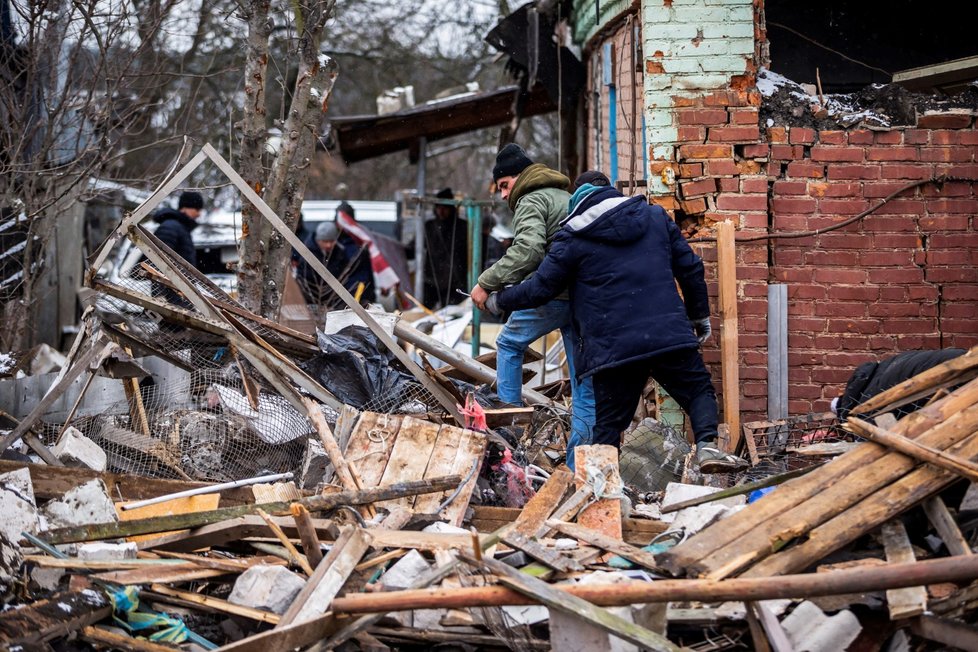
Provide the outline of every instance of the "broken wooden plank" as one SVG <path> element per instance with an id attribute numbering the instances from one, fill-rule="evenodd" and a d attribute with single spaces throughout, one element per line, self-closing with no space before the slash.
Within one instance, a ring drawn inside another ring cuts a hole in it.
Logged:
<path id="1" fill-rule="evenodd" d="M 254 513 L 258 508 L 272 514 L 290 514 L 290 502 L 238 506 L 196 513 L 175 515 L 170 517 L 144 519 L 118 523 L 97 524 L 51 530 L 43 534 L 43 539 L 49 543 L 58 544 L 120 537 L 198 527 Z M 346 491 L 305 498 L 298 502 L 311 511 L 324 511 L 343 505 L 357 505 L 404 496 L 440 491 L 457 486 L 463 480 L 458 475 L 403 483 L 356 492 Z"/>
<path id="2" fill-rule="evenodd" d="M 115 649 L 139 652 L 173 652 L 174 648 L 170 646 L 158 644 L 142 638 L 138 638 L 122 634 L 99 627 L 89 625 L 82 628 L 79 632 L 80 638 L 96 645 L 97 648 Z"/>
<path id="3" fill-rule="evenodd" d="M 126 502 L 115 502 L 115 510 L 120 522 L 126 522 L 171 516 L 179 514 L 198 513 L 217 509 L 221 497 L 217 494 L 202 494 L 191 496 L 171 499 L 163 502 L 140 506 L 133 509 L 123 509 L 130 503 Z M 152 538 L 152 535 L 138 535 L 129 537 L 130 541 L 138 542 L 146 538 Z M 159 533 L 164 534 L 177 533 L 175 531 Z"/>
<path id="4" fill-rule="evenodd" d="M 648 569 L 654 570 L 658 568 L 654 555 L 646 551 L 605 535 L 599 532 L 575 523 L 567 523 L 552 519 L 547 521 L 548 526 L 564 534 L 579 540 L 584 543 L 592 545 L 613 553 L 638 565 Z"/>
<path id="5" fill-rule="evenodd" d="M 355 490 L 363 488 L 355 478 L 333 435 L 326 421 L 318 404 L 308 398 L 304 398 L 303 403 L 306 408 L 306 412 L 316 431 L 328 457 L 342 486 L 350 490 Z"/>
<path id="6" fill-rule="evenodd" d="M 604 609 L 552 586 L 541 580 L 529 576 L 501 562 L 487 558 L 479 562 L 466 553 L 458 553 L 463 560 L 477 568 L 485 567 L 498 576 L 500 583 L 525 595 L 533 597 L 550 608 L 581 619 L 614 635 L 645 649 L 657 651 L 679 652 L 680 648 L 661 635 L 624 619 Z"/>
<path id="7" fill-rule="evenodd" d="M 362 412 L 351 435 L 346 449 L 345 458 L 358 470 L 360 482 L 366 487 L 379 486 L 392 449 L 395 444 L 403 417 L 372 412 Z"/>
<path id="8" fill-rule="evenodd" d="M 924 445 L 914 440 L 901 436 L 856 417 L 851 417 L 846 421 L 856 433 L 879 444 L 886 446 L 920 461 L 932 464 L 962 476 L 974 482 L 978 482 L 978 464 L 965 459 L 959 459 L 944 452 Z"/>
<path id="9" fill-rule="evenodd" d="M 306 622 L 324 614 L 329 608 L 330 604 L 342 588 L 371 544 L 371 537 L 363 528 L 353 527 L 343 546 L 335 546 L 319 566 L 304 588 L 296 598 L 282 619 L 281 625 Z"/>
<path id="10" fill-rule="evenodd" d="M 267 513 L 261 509 L 257 509 L 257 514 L 265 521 L 269 528 L 287 551 L 291 560 L 295 562 L 306 573 L 306 577 L 310 577 L 314 574 L 314 570 L 305 556 L 298 551 L 289 538 Z"/>
<path id="11" fill-rule="evenodd" d="M 452 473 L 465 430 L 449 425 L 443 425 L 438 432 L 431 456 L 424 471 L 424 478 Z M 420 514 L 434 514 L 446 496 L 442 494 L 426 494 L 415 499 L 413 511 Z"/>
<path id="12" fill-rule="evenodd" d="M 727 452 L 736 453 L 738 449 L 741 435 L 740 416 L 740 391 L 738 349 L 737 269 L 735 245 L 735 226 L 732 221 L 726 220 L 717 224 L 717 243 L 719 295 L 720 339 L 723 410 L 723 418 L 728 427 L 729 441 Z"/>
<path id="13" fill-rule="evenodd" d="M 572 483 L 574 479 L 574 473 L 566 467 L 560 467 L 555 470 L 536 494 L 526 503 L 514 524 L 513 532 L 518 532 L 526 536 L 533 537 L 558 506 Z"/>
<path id="14" fill-rule="evenodd" d="M 791 652 L 795 649 L 788 639 L 787 635 L 777 618 L 762 602 L 752 602 L 745 603 L 747 610 L 748 617 L 752 616 L 763 631 L 764 641 L 772 652 Z"/>
<path id="15" fill-rule="evenodd" d="M 886 594 L 887 604 L 891 621 L 920 615 L 927 610 L 927 589 L 921 586 L 887 590 Z M 891 563 L 909 563 L 917 561 L 903 523 L 898 519 L 894 519 L 884 524 L 881 528 L 881 534 L 887 561 Z"/>
<path id="16" fill-rule="evenodd" d="M 89 576 L 94 580 L 123 585 L 135 585 L 157 583 L 165 584 L 170 583 L 186 582 L 210 578 L 228 574 L 228 570 L 207 569 L 194 565 L 194 568 L 146 568 L 130 570 L 105 572 Z"/>
<path id="17" fill-rule="evenodd" d="M 911 632 L 917 636 L 935 642 L 950 646 L 955 649 L 968 650 L 978 650 L 978 629 L 968 624 L 934 616 L 923 615 L 911 622 Z"/>
<path id="18" fill-rule="evenodd" d="M 439 431 L 441 426 L 407 416 L 403 419 L 380 482 L 381 486 L 424 477 L 426 467 L 432 455 Z M 413 505 L 414 497 L 382 502 L 380 506 L 390 508 L 397 506 L 409 508 Z"/>
<path id="19" fill-rule="evenodd" d="M 313 568 L 317 567 L 322 560 L 323 556 L 319 539 L 309 511 L 302 505 L 297 503 L 293 503 L 290 508 L 291 514 L 295 522 L 296 526 L 306 559 Z"/>
<path id="20" fill-rule="evenodd" d="M 583 571 L 584 567 L 580 562 L 557 551 L 546 547 L 537 541 L 520 532 L 511 530 L 503 536 L 502 541 L 515 549 L 522 551 L 532 558 L 552 569 L 563 572 Z"/>
<path id="21" fill-rule="evenodd" d="M 973 553 L 968 542 L 962 534 L 954 518 L 950 513 L 941 496 L 933 496 L 923 502 L 922 507 L 929 520 L 952 555 L 972 555 Z"/>
<path id="22" fill-rule="evenodd" d="M 240 616 L 261 622 L 276 624 L 280 619 L 279 615 L 266 611 L 231 603 L 225 600 L 202 594 L 178 589 L 163 584 L 155 583 L 150 585 L 150 590 L 154 593 L 179 599 L 184 602 L 200 606 L 206 610 Z"/>

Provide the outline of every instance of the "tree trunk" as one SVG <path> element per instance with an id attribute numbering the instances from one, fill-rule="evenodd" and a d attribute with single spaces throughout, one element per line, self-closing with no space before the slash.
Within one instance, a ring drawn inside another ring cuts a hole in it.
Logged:
<path id="1" fill-rule="evenodd" d="M 304 15 L 297 16 L 296 23 L 301 36 L 298 43 L 299 68 L 282 131 L 282 141 L 267 177 L 261 166 L 261 158 L 266 145 L 264 94 L 249 94 L 245 112 L 253 114 L 245 119 L 246 136 L 242 145 L 241 170 L 244 178 L 263 194 L 263 198 L 291 229 L 297 224 L 308 179 L 307 170 L 320 130 L 322 113 L 326 108 L 337 72 L 336 62 L 319 52 L 326 23 L 334 8 L 333 0 L 315 3 Z M 239 274 L 239 292 L 242 302 L 253 311 L 273 319 L 278 315 L 291 248 L 280 235 L 249 206 L 243 212 L 243 249 Z M 255 18 L 249 17 L 249 57 L 246 83 L 254 83 L 256 93 L 259 86 L 254 80 L 264 78 L 264 65 L 268 55 L 268 31 L 261 32 Z M 252 60 L 260 52 L 263 57 L 260 69 Z M 262 39 L 265 49 L 258 51 L 258 41 Z"/>

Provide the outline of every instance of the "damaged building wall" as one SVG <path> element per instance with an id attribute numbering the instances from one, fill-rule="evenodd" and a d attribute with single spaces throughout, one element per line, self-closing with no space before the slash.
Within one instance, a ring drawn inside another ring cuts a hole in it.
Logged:
<path id="1" fill-rule="evenodd" d="M 975 109 L 919 109 L 920 118 L 866 126 L 857 116 L 836 125 L 814 119 L 809 97 L 781 116 L 771 114 L 756 81 L 767 51 L 762 3 L 743 0 L 731 2 L 664 2 L 642 2 L 643 93 L 649 200 L 669 210 L 706 262 L 714 314 L 718 305 L 713 224 L 730 219 L 737 228 L 737 280 L 741 411 L 745 419 L 764 418 L 767 407 L 767 291 L 770 283 L 788 284 L 789 413 L 824 412 L 857 364 L 909 349 L 972 346 L 978 342 L 978 289 L 975 181 L 978 177 Z M 766 240 L 769 233 L 823 229 L 853 217 L 910 182 L 945 173 L 959 180 L 910 189 L 867 217 L 835 231 L 805 238 Z M 627 12 L 588 29 L 588 66 L 596 70 L 607 44 L 617 48 L 625 38 Z M 601 122 L 590 112 L 585 140 L 609 150 L 607 112 Z M 703 350 L 719 385 L 720 343 L 716 336 Z M 590 75 L 588 94 L 601 93 Z M 890 94 L 906 104 L 899 92 Z"/>

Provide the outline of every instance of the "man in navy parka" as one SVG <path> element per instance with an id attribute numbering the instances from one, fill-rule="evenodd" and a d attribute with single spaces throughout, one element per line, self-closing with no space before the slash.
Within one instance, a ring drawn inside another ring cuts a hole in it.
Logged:
<path id="1" fill-rule="evenodd" d="M 650 205 L 641 197 L 626 198 L 611 186 L 600 172 L 587 172 L 579 178 L 579 187 L 570 200 L 569 212 L 534 277 L 499 292 L 487 302 L 487 308 L 505 311 L 537 307 L 569 288 L 571 310 L 578 338 L 573 352 L 577 376 L 593 379 L 596 409 L 593 443 L 620 446 L 621 433 L 628 427 L 650 374 L 680 405 L 690 417 L 697 447 L 697 461 L 703 473 L 731 472 L 747 467 L 743 459 L 719 451 L 716 444 L 718 419 L 716 395 L 698 347 L 710 334 L 708 297 L 702 260 L 691 249 L 677 226 L 661 207 Z M 682 298 L 676 288 L 676 281 L 682 290 Z"/>

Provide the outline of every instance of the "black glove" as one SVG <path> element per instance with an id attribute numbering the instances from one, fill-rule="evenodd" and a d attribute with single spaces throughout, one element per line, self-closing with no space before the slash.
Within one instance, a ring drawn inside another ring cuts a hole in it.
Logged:
<path id="1" fill-rule="evenodd" d="M 700 344 L 703 344 L 711 335 L 712 331 L 709 316 L 698 320 L 693 320 L 692 324 L 697 337 Z"/>
<path id="2" fill-rule="evenodd" d="M 485 303 L 485 310 L 496 316 L 500 316 L 503 314 L 503 310 L 498 305 L 498 292 L 491 292 Z"/>

